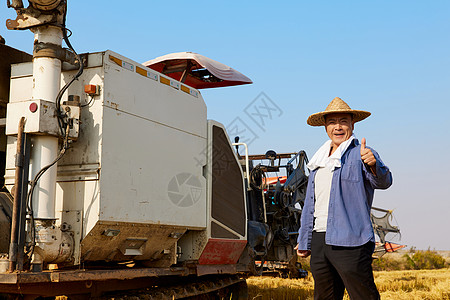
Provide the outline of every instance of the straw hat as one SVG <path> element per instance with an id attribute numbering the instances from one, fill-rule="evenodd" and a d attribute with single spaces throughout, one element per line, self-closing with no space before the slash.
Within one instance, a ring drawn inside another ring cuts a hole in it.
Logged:
<path id="1" fill-rule="evenodd" d="M 371 113 L 366 111 L 358 110 L 354 110 L 350 108 L 348 104 L 338 97 L 335 97 L 330 103 L 325 110 L 325 111 L 313 114 L 309 116 L 307 120 L 307 124 L 314 126 L 325 126 L 325 120 L 324 116 L 328 114 L 337 113 L 349 113 L 353 115 L 353 121 L 356 122 L 363 120 L 371 115 Z"/>

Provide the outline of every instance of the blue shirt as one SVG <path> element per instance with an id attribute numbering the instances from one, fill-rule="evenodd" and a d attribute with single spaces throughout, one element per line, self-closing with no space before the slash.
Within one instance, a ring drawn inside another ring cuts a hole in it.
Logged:
<path id="1" fill-rule="evenodd" d="M 328 245 L 353 247 L 362 245 L 370 241 L 375 241 L 370 215 L 371 208 L 374 194 L 374 189 L 386 189 L 392 185 L 392 175 L 388 168 L 381 160 L 377 152 L 371 149 L 376 159 L 376 176 L 369 171 L 361 160 L 359 141 L 355 138 L 341 158 L 341 167 L 334 170 L 332 180 L 325 241 Z M 301 225 L 298 238 L 299 250 L 310 250 L 312 233 L 314 225 L 314 211 L 315 201 L 314 194 L 316 169 L 311 172 L 309 177 L 306 195 L 301 217 Z"/>

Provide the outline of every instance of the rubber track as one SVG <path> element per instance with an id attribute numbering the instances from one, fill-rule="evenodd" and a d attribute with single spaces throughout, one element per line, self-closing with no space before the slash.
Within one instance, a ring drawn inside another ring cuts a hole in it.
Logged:
<path id="1" fill-rule="evenodd" d="M 246 296 L 244 297 L 236 295 L 232 299 L 246 299 L 247 289 L 246 281 L 237 275 L 224 275 L 219 277 L 207 278 L 200 280 L 198 279 L 192 282 L 186 282 L 182 284 L 171 286 L 149 288 L 105 295 L 96 299 L 103 300 L 155 300 L 182 299 L 204 295 L 214 292 L 223 293 L 227 291 L 227 289 L 234 287 L 240 290 L 238 293 Z M 230 296 L 226 299 L 231 299 Z"/>

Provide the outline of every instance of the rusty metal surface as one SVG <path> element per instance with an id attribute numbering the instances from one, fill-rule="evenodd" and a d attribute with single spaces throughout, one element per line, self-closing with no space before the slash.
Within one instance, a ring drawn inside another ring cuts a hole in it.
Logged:
<path id="1" fill-rule="evenodd" d="M 217 239 L 216 239 L 209 239 L 209 240 L 199 259 L 199 264 L 206 265 L 216 265 L 220 264 L 224 265 L 229 264 L 235 264 L 238 260 L 242 253 L 247 243 L 246 240 Z"/>
<path id="2" fill-rule="evenodd" d="M 62 61 L 78 67 L 79 63 L 74 53 L 67 50 L 59 45 L 56 45 L 51 43 L 35 42 L 33 50 L 33 57 L 36 58 L 41 57 L 45 57 L 56 58 Z M 82 60 L 86 68 L 87 62 L 87 55 L 84 55 Z"/>
<path id="3" fill-rule="evenodd" d="M 168 267 L 176 262 L 176 251 L 175 246 L 177 241 L 184 233 L 187 229 L 177 226 L 163 225 L 120 222 L 110 222 L 100 221 L 94 227 L 88 235 L 83 240 L 81 244 L 81 261 L 98 261 L 102 260 L 111 261 L 124 261 L 132 259 L 137 260 L 149 261 L 147 266 L 158 267 Z M 117 234 L 108 234 L 113 232 Z M 153 260 L 154 264 L 150 265 Z"/>
<path id="4" fill-rule="evenodd" d="M 29 0 L 29 1 L 35 8 L 46 11 L 55 9 L 61 2 L 61 0 Z"/>
<path id="5" fill-rule="evenodd" d="M 149 278 L 143 278 L 127 280 L 88 281 L 64 282 L 28 283 L 30 284 L 14 285 L 6 285 L 0 284 L 0 293 L 5 294 L 19 294 L 25 297 L 25 299 L 34 299 L 38 297 L 43 297 L 66 296 L 70 295 L 70 299 L 78 299 L 71 296 L 74 295 L 79 296 L 80 299 L 88 299 L 97 298 L 102 295 L 102 293 L 114 291 L 122 291 L 132 289 L 140 289 L 153 286 L 157 281 L 157 277 L 153 277 Z"/>
<path id="6" fill-rule="evenodd" d="M 117 280 L 125 280 L 149 277 L 172 276 L 186 276 L 196 272 L 185 267 L 178 267 L 176 268 L 134 268 L 124 269 L 102 270 L 86 270 L 82 269 L 78 270 L 54 271 L 34 272 L 26 272 L 4 273 L 0 274 L 0 292 L 2 292 L 3 285 L 11 285 L 20 284 L 23 288 L 23 285 L 37 283 L 41 284 L 50 283 L 64 283 L 80 281 L 94 281 Z"/>
<path id="7" fill-rule="evenodd" d="M 63 23 L 64 16 L 67 6 L 67 2 L 58 0 L 43 1 L 41 0 L 33 0 L 29 1 L 32 5 L 26 8 L 23 7 L 22 1 L 15 1 L 16 3 L 12 5 L 8 5 L 8 7 L 12 7 L 16 10 L 17 16 L 16 20 L 7 19 L 6 26 L 9 30 L 20 30 L 29 29 L 37 26 L 51 23 L 57 26 L 61 26 Z"/>
<path id="8" fill-rule="evenodd" d="M 200 276 L 211 274 L 233 274 L 237 273 L 237 269 L 235 264 L 231 265 L 197 265 L 197 275 Z"/>
<path id="9" fill-rule="evenodd" d="M 22 194 L 23 190 L 23 173 L 22 171 L 24 167 L 23 163 L 24 151 L 24 135 L 25 117 L 22 117 L 19 122 L 17 143 L 16 158 L 15 180 L 14 189 L 14 194 L 13 211 L 11 223 L 11 239 L 9 253 L 10 262 L 9 269 L 10 273 L 16 269 L 17 256 L 19 251 L 23 251 L 23 249 L 19 249 L 19 238 L 25 232 L 20 232 L 20 229 L 22 229 L 21 222 L 25 222 L 25 215 L 22 213 L 26 211 L 23 206 L 26 205 L 25 195 Z"/>

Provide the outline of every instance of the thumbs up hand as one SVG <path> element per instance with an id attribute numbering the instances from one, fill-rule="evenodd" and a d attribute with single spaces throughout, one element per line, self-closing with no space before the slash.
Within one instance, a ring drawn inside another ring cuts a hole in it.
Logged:
<path id="1" fill-rule="evenodd" d="M 363 138 L 361 140 L 361 159 L 363 162 L 364 163 L 371 167 L 371 169 L 375 169 L 373 168 L 372 168 L 376 163 L 376 159 L 373 153 L 372 153 L 371 149 L 367 148 L 366 147 L 366 140 L 367 139 Z"/>

